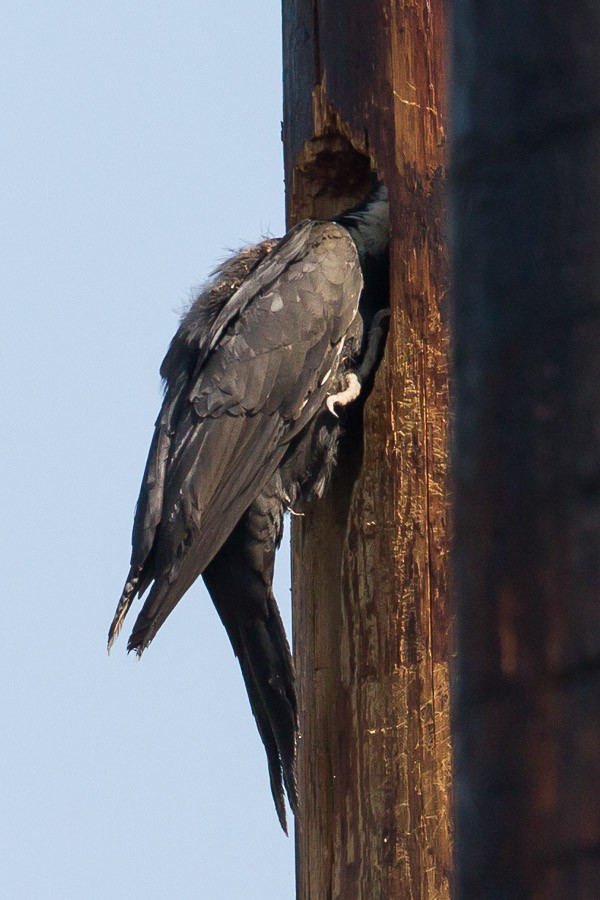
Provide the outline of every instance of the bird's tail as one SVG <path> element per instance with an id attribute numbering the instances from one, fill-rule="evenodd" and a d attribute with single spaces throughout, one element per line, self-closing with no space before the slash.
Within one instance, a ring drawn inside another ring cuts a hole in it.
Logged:
<path id="1" fill-rule="evenodd" d="M 243 518 L 228 540 L 204 572 L 203 577 L 238 658 L 251 706 L 267 757 L 271 789 L 279 820 L 283 829 L 287 834 L 284 789 L 293 812 L 296 813 L 298 800 L 296 774 L 297 707 L 292 659 L 284 628 L 271 587 L 272 568 L 268 563 L 265 570 L 248 564 L 250 556 L 256 549 L 256 542 L 250 538 Z M 263 545 L 262 558 L 274 556 L 275 546 L 271 551 Z"/>
<path id="2" fill-rule="evenodd" d="M 296 753 L 297 729 L 297 706 L 292 658 L 284 628 L 272 589 L 275 552 L 281 536 L 283 514 L 275 483 L 267 485 L 250 507 L 202 574 L 218 613 L 225 627 L 239 662 L 257 727 L 266 751 L 271 789 L 281 827 L 287 833 L 285 802 L 286 793 L 293 812 L 297 812 Z M 174 582 L 164 574 L 156 579 L 134 625 L 127 649 L 141 655 L 178 601 L 192 584 L 198 573 L 194 565 L 182 566 Z M 132 569 L 120 600 L 109 634 L 109 647 L 115 639 L 135 596 L 144 592 L 153 576 L 144 569 L 139 573 Z"/>

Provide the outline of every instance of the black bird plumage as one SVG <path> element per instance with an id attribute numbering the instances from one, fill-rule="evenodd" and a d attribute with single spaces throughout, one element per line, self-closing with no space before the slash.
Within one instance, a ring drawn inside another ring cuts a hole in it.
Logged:
<path id="1" fill-rule="evenodd" d="M 297 713 L 292 658 L 272 588 L 275 553 L 282 536 L 284 511 L 322 493 L 334 462 L 340 430 L 331 395 L 342 405 L 358 393 L 350 388 L 349 372 L 357 372 L 360 388 L 377 361 L 387 304 L 388 205 L 386 188 L 379 184 L 362 205 L 330 222 L 303 221 L 280 240 L 267 240 L 245 249 L 220 266 L 183 318 L 161 366 L 166 394 L 156 423 L 135 515 L 130 571 L 109 632 L 110 649 L 136 596 L 150 589 L 127 645 L 140 656 L 177 603 L 201 573 L 239 661 L 255 720 L 267 754 L 271 787 L 281 825 L 286 830 L 284 787 L 294 813 L 297 807 L 295 768 Z"/>

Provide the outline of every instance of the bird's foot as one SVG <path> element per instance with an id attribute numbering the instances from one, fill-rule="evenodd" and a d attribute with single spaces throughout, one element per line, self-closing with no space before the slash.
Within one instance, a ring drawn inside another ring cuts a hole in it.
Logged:
<path id="1" fill-rule="evenodd" d="M 389 307 L 379 311 L 374 317 L 367 336 L 366 349 L 360 365 L 354 370 L 344 374 L 345 387 L 342 391 L 328 396 L 326 402 L 327 408 L 334 416 L 338 417 L 335 406 L 345 406 L 359 397 L 363 384 L 373 372 L 379 360 L 382 350 L 382 344 L 385 338 L 387 327 L 386 322 L 391 313 Z"/>
<path id="2" fill-rule="evenodd" d="M 335 409 L 336 406 L 344 406 L 358 398 L 361 390 L 361 382 L 358 376 L 355 372 L 347 372 L 344 376 L 346 387 L 340 392 L 328 396 L 326 402 L 328 410 L 337 418 L 338 414 Z"/>

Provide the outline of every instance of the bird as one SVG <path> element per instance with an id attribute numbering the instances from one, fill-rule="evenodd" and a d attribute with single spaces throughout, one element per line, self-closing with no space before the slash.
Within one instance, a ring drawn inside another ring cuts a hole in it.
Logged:
<path id="1" fill-rule="evenodd" d="M 134 518 L 130 568 L 108 635 L 109 652 L 135 598 L 149 592 L 133 626 L 126 649 L 141 656 L 184 594 L 201 575 L 238 659 L 258 731 L 266 752 L 271 790 L 280 824 L 287 834 L 285 794 L 294 815 L 299 811 L 296 766 L 298 712 L 292 656 L 272 587 L 275 555 L 282 538 L 284 516 L 323 494 L 335 462 L 345 406 L 363 396 L 381 355 L 389 314 L 389 206 L 386 186 L 378 181 L 361 203 L 329 221 L 303 220 L 280 239 L 269 238 L 243 249 L 220 265 L 185 313 L 160 368 L 165 394 L 154 430 Z"/>

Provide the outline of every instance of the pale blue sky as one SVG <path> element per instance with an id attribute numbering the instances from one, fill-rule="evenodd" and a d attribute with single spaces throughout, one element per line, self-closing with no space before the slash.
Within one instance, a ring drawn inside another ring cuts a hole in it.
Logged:
<path id="1" fill-rule="evenodd" d="M 280 15 L 279 0 L 255 4 L 216 2 L 20 2 L 3 4 L 0 56 L 2 211 L 0 263 L 3 292 L 2 408 L 4 425 L 2 662 L 3 706 L 0 896 L 14 899 L 283 900 L 293 897 L 293 842 L 280 832 L 270 795 L 264 757 L 234 656 L 203 587 L 194 586 L 140 663 L 126 656 L 124 635 L 108 659 L 105 648 L 106 632 L 127 571 L 132 516 L 152 427 L 160 400 L 158 367 L 189 292 L 231 248 L 283 230 Z M 287 560 L 282 559 L 276 589 L 284 608 L 289 602 Z"/>

